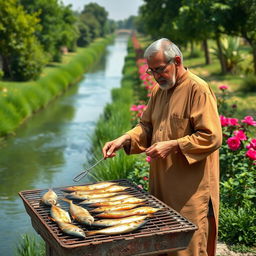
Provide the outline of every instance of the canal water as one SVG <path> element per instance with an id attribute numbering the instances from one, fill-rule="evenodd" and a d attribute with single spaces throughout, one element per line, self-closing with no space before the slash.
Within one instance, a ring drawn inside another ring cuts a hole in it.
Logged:
<path id="1" fill-rule="evenodd" d="M 126 53 L 128 36 L 124 35 L 119 35 L 115 40 L 113 44 L 108 46 L 106 54 L 92 70 L 84 75 L 83 79 L 76 85 L 71 88 L 62 96 L 50 104 L 46 109 L 39 112 L 18 129 L 16 136 L 10 137 L 0 149 L 0 256 L 6 256 L 15 255 L 16 246 L 20 239 L 21 235 L 25 233 L 32 234 L 36 234 L 32 227 L 29 217 L 26 212 L 22 201 L 18 195 L 19 191 L 25 190 L 42 189 L 69 185 L 73 183 L 72 178 L 83 169 L 87 159 L 90 146 L 90 137 L 95 127 L 96 123 L 106 104 L 111 101 L 111 88 L 120 87 L 122 75 L 122 70 Z"/>

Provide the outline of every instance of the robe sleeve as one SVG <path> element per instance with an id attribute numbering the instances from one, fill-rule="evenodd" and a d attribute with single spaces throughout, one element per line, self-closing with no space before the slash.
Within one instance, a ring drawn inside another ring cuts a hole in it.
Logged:
<path id="1" fill-rule="evenodd" d="M 190 121 L 194 131 L 192 135 L 188 135 L 181 138 L 177 139 L 180 149 L 182 153 L 186 158 L 189 164 L 195 163 L 204 159 L 213 152 L 221 146 L 222 140 L 222 131 L 216 103 L 215 96 L 209 92 L 199 90 L 195 92 L 191 109 Z"/>
<path id="2" fill-rule="evenodd" d="M 130 145 L 124 147 L 125 152 L 128 154 L 136 154 L 144 152 L 151 144 L 152 134 L 152 129 L 151 114 L 153 107 L 153 96 L 151 96 L 148 103 L 146 108 L 143 113 L 140 122 L 135 127 L 126 133 L 126 134 L 130 135 L 131 139 L 131 141 Z"/>

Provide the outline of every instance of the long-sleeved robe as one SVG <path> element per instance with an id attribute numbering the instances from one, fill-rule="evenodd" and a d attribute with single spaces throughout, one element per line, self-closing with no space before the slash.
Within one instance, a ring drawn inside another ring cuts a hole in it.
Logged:
<path id="1" fill-rule="evenodd" d="M 218 148 L 220 147 L 222 139 L 222 132 L 217 109 L 216 99 L 214 94 L 207 83 L 187 70 L 176 83 L 175 87 L 168 90 L 161 90 L 157 85 L 153 90 L 152 95 L 138 125 L 126 133 L 131 136 L 131 142 L 130 147 L 125 151 L 129 154 L 136 154 L 142 152 L 151 145 L 157 142 L 172 140 L 177 140 L 180 148 L 179 152 L 173 152 L 164 159 L 152 159 L 150 165 L 150 193 L 155 196 L 180 213 L 185 217 L 198 226 L 199 229 L 195 232 L 187 249 L 168 255 L 188 255 L 192 256 L 203 255 L 207 255 L 207 244 L 209 224 L 207 218 L 209 202 L 212 202 L 215 221 L 214 226 L 211 230 L 215 230 L 212 238 L 214 243 L 216 240 L 219 205 L 219 157 Z M 215 248 L 212 248 L 208 255 L 214 255 Z"/>

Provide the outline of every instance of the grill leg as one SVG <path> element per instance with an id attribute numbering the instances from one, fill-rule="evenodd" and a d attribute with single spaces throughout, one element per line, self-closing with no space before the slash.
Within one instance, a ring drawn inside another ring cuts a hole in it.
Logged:
<path id="1" fill-rule="evenodd" d="M 54 256 L 58 255 L 55 253 L 53 248 L 51 247 L 50 246 L 48 243 L 45 243 L 46 255 L 47 256 Z"/>

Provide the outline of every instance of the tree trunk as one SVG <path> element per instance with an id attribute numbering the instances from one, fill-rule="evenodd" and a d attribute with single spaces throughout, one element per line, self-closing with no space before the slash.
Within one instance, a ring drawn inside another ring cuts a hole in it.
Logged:
<path id="1" fill-rule="evenodd" d="M 254 45 L 252 45 L 253 60 L 254 69 L 254 73 L 256 76 L 256 44 Z"/>
<path id="2" fill-rule="evenodd" d="M 0 56 L 2 57 L 2 69 L 4 73 L 4 78 L 10 78 L 11 76 L 9 62 L 8 57 L 4 56 Z"/>
<path id="3" fill-rule="evenodd" d="M 218 46 L 219 58 L 221 67 L 221 71 L 224 75 L 225 74 L 227 73 L 227 69 L 225 60 L 222 50 L 220 38 L 217 34 L 216 38 L 217 48 Z"/>
<path id="4" fill-rule="evenodd" d="M 192 41 L 190 42 L 191 46 L 190 51 L 190 56 L 193 56 L 194 50 L 194 42 Z"/>
<path id="5" fill-rule="evenodd" d="M 211 64 L 211 61 L 209 51 L 208 42 L 206 38 L 204 41 L 203 39 L 203 46 L 205 57 L 205 64 L 207 65 Z"/>

